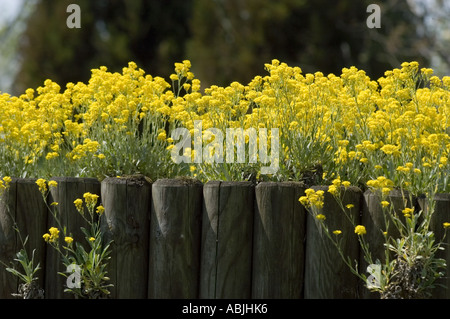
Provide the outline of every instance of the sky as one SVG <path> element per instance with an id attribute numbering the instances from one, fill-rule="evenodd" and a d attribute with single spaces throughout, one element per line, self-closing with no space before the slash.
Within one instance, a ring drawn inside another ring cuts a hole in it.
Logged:
<path id="1" fill-rule="evenodd" d="M 8 38 L 2 40 L 2 44 L 0 47 L 0 92 L 9 92 L 11 87 L 15 72 L 17 71 L 18 67 L 17 59 L 14 58 L 14 52 L 9 47 L 15 43 L 14 32 L 18 32 L 22 29 L 19 27 L 14 30 Z M 21 13 L 21 10 L 25 1 L 33 1 L 31 0 L 0 0 L 0 31 L 14 18 Z"/>
<path id="2" fill-rule="evenodd" d="M 7 20 L 14 16 L 19 12 L 24 0 L 0 0 L 0 25 L 1 25 Z"/>

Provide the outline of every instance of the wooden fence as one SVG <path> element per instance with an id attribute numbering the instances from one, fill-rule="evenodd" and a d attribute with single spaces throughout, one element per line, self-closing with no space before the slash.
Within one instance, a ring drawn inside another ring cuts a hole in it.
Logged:
<path id="1" fill-rule="evenodd" d="M 249 182 L 226 182 L 212 181 L 205 184 L 186 179 L 161 179 L 152 183 L 143 177 L 137 176 L 126 178 L 107 178 L 101 182 L 87 178 L 55 178 L 59 187 L 51 189 L 48 202 L 57 201 L 62 222 L 76 238 L 83 239 L 78 229 L 85 224 L 76 211 L 73 201 L 87 192 L 98 194 L 105 209 L 102 227 L 105 237 L 113 241 L 108 273 L 114 286 L 111 290 L 111 298 L 194 299 L 198 298 L 219 299 L 258 299 L 377 298 L 374 294 L 369 294 L 361 281 L 352 274 L 315 220 L 308 214 L 297 199 L 304 194 L 305 186 L 297 182 L 264 182 L 255 186 Z M 13 179 L 0 204 L 0 260 L 8 264 L 20 248 L 17 235 L 13 228 L 13 217 L 22 233 L 29 236 L 29 250 L 36 249 L 36 260 L 40 262 L 42 270 L 38 273 L 40 286 L 44 288 L 46 298 L 72 298 L 69 294 L 63 292 L 65 278 L 56 272 L 63 271 L 59 257 L 52 248 L 45 243 L 42 237 L 54 223 L 34 179 Z M 344 193 L 344 204 L 353 204 L 351 214 L 367 228 L 366 239 L 373 248 L 383 244 L 379 229 L 383 219 L 379 198 L 369 192 L 363 193 L 360 189 L 351 187 Z M 324 210 L 330 229 L 340 229 L 345 254 L 353 260 L 359 260 L 361 266 L 366 267 L 353 229 L 346 221 L 337 203 L 329 193 L 325 192 Z M 439 194 L 437 198 L 436 211 L 431 226 L 439 240 L 443 235 L 442 221 L 450 221 L 450 194 Z M 0 298 L 11 298 L 11 293 L 17 292 L 18 280 L 0 265 Z M 395 207 L 400 207 L 401 196 L 393 190 L 388 198 Z M 435 298 L 450 298 L 450 290 L 436 289 Z M 450 250 L 445 250 L 441 253 L 450 265 Z M 413 203 L 422 207 L 426 204 L 424 200 L 417 200 Z M 450 278 L 443 278 L 442 283 L 449 287 Z M 327 191 L 327 187 L 313 187 Z"/>

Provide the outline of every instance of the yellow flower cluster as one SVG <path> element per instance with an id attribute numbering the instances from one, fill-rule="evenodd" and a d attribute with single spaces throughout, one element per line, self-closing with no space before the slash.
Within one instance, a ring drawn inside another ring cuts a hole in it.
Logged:
<path id="1" fill-rule="evenodd" d="M 394 183 L 393 181 L 389 179 L 384 176 L 380 176 L 376 179 L 367 181 L 367 186 L 372 189 L 381 191 L 382 194 L 385 195 L 389 194 L 392 189 L 393 189 Z"/>
<path id="2" fill-rule="evenodd" d="M 361 225 L 357 225 L 354 230 L 354 231 L 356 234 L 362 236 L 360 235 L 364 235 L 366 234 L 366 230 L 365 226 Z"/>
<path id="3" fill-rule="evenodd" d="M 324 200 L 324 192 L 323 190 L 319 190 L 315 191 L 314 189 L 309 188 L 305 190 L 305 196 L 301 196 L 298 201 L 306 207 L 312 207 L 318 209 L 319 209 L 323 208 Z M 324 219 L 322 218 L 317 218 L 320 219 Z"/>
<path id="4" fill-rule="evenodd" d="M 407 186 L 416 191 L 435 183 L 441 192 L 450 191 L 447 175 L 450 163 L 450 77 L 437 78 L 430 69 L 420 68 L 417 62 L 403 62 L 400 68 L 386 71 L 383 77 L 376 80 L 370 79 L 365 72 L 354 67 L 343 68 L 340 75 L 319 72 L 304 74 L 300 67 L 292 67 L 275 59 L 264 66 L 269 74 L 256 76 L 246 85 L 236 82 L 224 87 L 213 85 L 201 90 L 201 83 L 190 70 L 191 62 L 187 60 L 175 64 L 175 71 L 166 82 L 162 77 L 147 75 L 132 61 L 120 73 L 108 71 L 106 67 L 95 68 L 88 83 L 68 83 L 62 92 L 59 85 L 47 79 L 37 90 L 29 89 L 19 97 L 0 93 L 0 163 L 9 170 L 0 173 L 20 176 L 60 174 L 70 175 L 113 176 L 138 172 L 159 176 L 187 174 L 205 180 L 217 178 L 242 179 L 244 171 L 259 174 L 262 163 L 251 163 L 247 154 L 245 164 L 232 166 L 223 164 L 203 163 L 172 165 L 170 152 L 176 142 L 170 134 L 175 127 L 185 127 L 195 136 L 194 121 L 202 121 L 201 142 L 203 146 L 217 143 L 206 130 L 214 127 L 225 133 L 227 128 L 257 129 L 279 129 L 280 144 L 279 169 L 275 175 L 267 178 L 307 180 L 308 176 L 325 173 L 328 184 L 339 175 L 353 185 L 365 184 L 376 174 L 385 176 L 394 183 L 385 187 Z M 195 158 L 194 145 L 186 152 Z M 248 135 L 245 137 L 246 151 L 250 148 Z M 268 153 L 272 146 L 268 138 Z M 208 152 L 214 153 L 213 147 Z"/>
<path id="5" fill-rule="evenodd" d="M 58 183 L 56 181 L 52 180 L 48 181 L 48 187 L 47 186 L 47 182 L 45 179 L 41 178 L 38 178 L 35 183 L 38 185 L 39 189 L 40 192 L 45 196 L 48 189 L 49 188 L 47 187 L 53 188 L 57 187 Z"/>
<path id="6" fill-rule="evenodd" d="M 9 184 L 10 184 L 12 180 L 11 177 L 7 176 L 0 180 L 0 197 L 7 188 L 8 190 Z"/>
<path id="7" fill-rule="evenodd" d="M 49 229 L 49 233 L 45 233 L 43 236 L 43 237 L 46 242 L 55 243 L 59 237 L 59 232 L 58 228 L 54 227 L 52 227 Z"/>

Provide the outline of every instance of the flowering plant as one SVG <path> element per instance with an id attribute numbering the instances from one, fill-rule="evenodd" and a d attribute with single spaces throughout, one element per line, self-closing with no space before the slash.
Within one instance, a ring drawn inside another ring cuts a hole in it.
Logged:
<path id="1" fill-rule="evenodd" d="M 388 197 L 392 190 L 393 182 L 382 175 L 376 179 L 367 181 L 367 185 L 379 202 L 382 210 L 382 223 L 374 225 L 369 231 L 381 235 L 383 239 L 382 247 L 370 246 L 365 237 L 368 231 L 364 225 L 360 225 L 350 213 L 354 205 L 350 204 L 344 205 L 343 198 L 350 182 L 346 181 L 341 182 L 339 178 L 335 179 L 327 189 L 339 205 L 347 220 L 353 227 L 362 251 L 364 260 L 368 266 L 369 276 L 357 260 L 353 261 L 346 255 L 340 241 L 341 230 L 330 230 L 326 223 L 326 214 L 322 212 L 324 191 L 320 190 L 307 189 L 304 196 L 299 198 L 300 203 L 304 205 L 312 216 L 318 220 L 320 226 L 336 248 L 343 260 L 352 272 L 362 280 L 370 291 L 378 292 L 381 298 L 406 298 L 410 299 L 430 297 L 438 279 L 444 276 L 446 265 L 445 259 L 439 258 L 436 253 L 443 248 L 445 236 L 436 242 L 435 234 L 430 229 L 430 222 L 433 215 L 435 203 L 433 193 L 427 210 L 418 210 L 411 205 L 412 201 L 412 193 L 408 195 L 401 189 L 401 215 L 398 214 Z M 450 223 L 446 222 L 441 225 L 446 229 L 450 228 Z"/>
<path id="2" fill-rule="evenodd" d="M 21 248 L 16 254 L 16 257 L 13 261 L 20 264 L 20 270 L 14 263 L 10 266 L 0 260 L 0 262 L 5 268 L 9 272 L 18 278 L 20 282 L 18 289 L 18 293 L 12 293 L 13 296 L 25 299 L 42 299 L 44 296 L 44 291 L 39 286 L 37 282 L 38 278 L 35 274 L 41 269 L 39 261 L 36 265 L 35 254 L 36 249 L 32 251 L 30 256 L 26 248 L 28 237 L 23 238 L 20 230 L 14 217 L 11 213 L 8 206 L 6 204 L 6 209 L 9 216 L 13 223 L 13 228 L 17 234 Z M 0 202 L 3 198 L 3 194 L 9 187 L 12 180 L 9 176 L 5 176 L 0 182 Z"/>
<path id="3" fill-rule="evenodd" d="M 88 228 L 80 227 L 87 243 L 87 248 L 75 240 L 71 234 L 67 232 L 67 228 L 61 225 L 56 208 L 51 210 L 52 214 L 58 226 L 49 228 L 49 232 L 43 235 L 43 239 L 53 247 L 58 252 L 62 259 L 63 264 L 69 272 L 76 271 L 70 274 L 62 272 L 60 274 L 66 277 L 67 288 L 63 291 L 71 293 L 80 298 L 87 298 L 91 299 L 106 298 L 109 294 L 109 288 L 112 287 L 107 276 L 107 265 L 110 258 L 110 246 L 111 242 L 106 243 L 103 241 L 102 234 L 100 227 L 100 220 L 104 212 L 104 207 L 101 205 L 97 205 L 98 195 L 87 192 L 83 196 L 84 200 L 79 198 L 73 202 L 78 212 L 88 224 Z M 44 197 L 46 196 L 47 189 L 44 179 L 39 179 L 37 183 Z M 48 182 L 49 187 L 57 187 L 57 183 L 53 180 Z M 63 243 L 60 239 L 60 229 L 63 229 Z M 57 203 L 52 203 L 51 207 L 57 207 Z"/>

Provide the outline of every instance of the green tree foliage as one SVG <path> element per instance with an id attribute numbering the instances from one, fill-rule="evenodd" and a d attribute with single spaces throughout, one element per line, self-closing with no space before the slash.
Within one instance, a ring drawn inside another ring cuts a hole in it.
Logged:
<path id="1" fill-rule="evenodd" d="M 120 71 L 129 61 L 133 61 L 150 73 L 168 77 L 173 68 L 173 62 L 184 59 L 184 42 L 189 36 L 188 20 L 191 8 L 190 0 L 153 1 L 141 0 L 77 0 L 39 0 L 34 11 L 29 18 L 28 25 L 23 37 L 19 52 L 22 58 L 22 65 L 16 81 L 16 91 L 21 92 L 27 88 L 40 86 L 48 78 L 62 84 L 69 82 L 86 81 L 90 78 L 90 69 L 105 65 L 112 71 Z M 72 3 L 78 4 L 81 9 L 81 29 L 66 27 L 66 19 L 71 14 L 66 12 L 67 6 Z"/>
<path id="2" fill-rule="evenodd" d="M 245 82 L 257 74 L 261 74 L 263 64 L 275 58 L 293 65 L 299 65 L 304 72 L 321 71 L 326 74 L 331 73 L 340 74 L 342 68 L 354 65 L 376 78 L 383 75 L 384 70 L 394 67 L 398 67 L 401 62 L 415 60 L 421 63 L 426 63 L 426 57 L 420 57 L 420 43 L 415 43 L 417 19 L 411 11 L 406 1 L 388 0 L 380 4 L 382 27 L 378 29 L 369 29 L 365 21 L 370 14 L 366 12 L 368 5 L 375 2 L 371 0 L 342 0 L 338 1 L 318 0 L 314 1 L 296 0 L 263 1 L 258 0 L 194 0 L 193 16 L 191 21 L 192 37 L 189 41 L 188 51 L 195 69 L 201 63 L 207 64 L 198 71 L 200 78 L 210 82 L 237 80 Z"/>
<path id="3" fill-rule="evenodd" d="M 40 86 L 47 77 L 62 84 L 69 82 L 85 81 L 89 78 L 91 69 L 104 65 L 111 71 L 120 71 L 130 60 L 135 62 L 148 73 L 168 78 L 173 69 L 173 63 L 186 59 L 192 60 L 194 74 L 202 81 L 204 87 L 212 84 L 226 85 L 232 81 L 246 83 L 257 74 L 264 74 L 263 66 L 273 58 L 301 67 L 304 72 L 340 73 L 342 68 L 353 65 L 364 70 L 373 78 L 381 76 L 384 70 L 399 66 L 400 62 L 415 60 L 424 66 L 428 66 L 429 56 L 423 54 L 426 43 L 418 38 L 417 29 L 424 21 L 414 14 L 406 1 L 390 0 L 381 2 L 381 29 L 369 29 L 366 24 L 368 4 L 375 3 L 371 0 L 310 1 L 304 0 L 173 0 L 169 1 L 153 0 L 58 0 L 38 0 L 35 11 L 31 16 L 21 42 L 19 53 L 22 59 L 22 65 L 15 84 L 16 95 L 27 88 Z M 67 6 L 75 1 L 81 8 L 81 29 L 66 28 Z"/>

